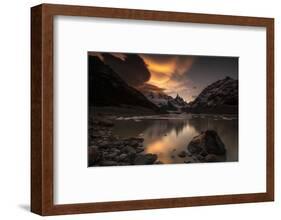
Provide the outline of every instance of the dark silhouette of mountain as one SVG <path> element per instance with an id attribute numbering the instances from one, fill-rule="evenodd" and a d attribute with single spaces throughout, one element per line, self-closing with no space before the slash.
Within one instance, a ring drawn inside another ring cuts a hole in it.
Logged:
<path id="1" fill-rule="evenodd" d="M 211 84 L 204 89 L 195 100 L 189 103 L 186 111 L 194 113 L 217 113 L 234 114 L 238 114 L 238 80 L 235 80 L 229 77 L 217 81 Z"/>
<path id="2" fill-rule="evenodd" d="M 159 111 L 158 107 L 147 99 L 143 94 L 134 88 L 130 86 L 111 68 L 107 65 L 99 58 L 95 56 L 88 56 L 88 98 L 90 106 L 133 106 L 138 107 L 136 106 L 147 108 L 155 111 Z"/>

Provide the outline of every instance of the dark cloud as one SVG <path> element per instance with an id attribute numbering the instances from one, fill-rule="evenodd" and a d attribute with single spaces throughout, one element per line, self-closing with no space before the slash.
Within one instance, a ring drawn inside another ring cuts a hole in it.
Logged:
<path id="1" fill-rule="evenodd" d="M 158 92 L 163 92 L 166 90 L 163 88 L 161 88 L 154 85 L 148 83 L 144 83 L 144 84 L 137 86 L 138 87 L 135 87 L 141 91 L 145 91 Z"/>
<path id="2" fill-rule="evenodd" d="M 151 75 L 145 63 L 141 57 L 139 55 L 135 54 L 126 54 L 124 57 L 124 54 L 117 54 L 104 53 L 100 54 L 102 55 L 104 62 L 108 65 L 115 71 L 129 84 L 133 86 L 139 86 L 143 84 L 149 80 L 151 76 Z"/>

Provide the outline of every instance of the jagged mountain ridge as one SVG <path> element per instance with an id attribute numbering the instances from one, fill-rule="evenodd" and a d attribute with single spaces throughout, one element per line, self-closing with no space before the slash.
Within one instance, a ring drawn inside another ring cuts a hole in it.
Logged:
<path id="1" fill-rule="evenodd" d="M 193 102 L 188 103 L 188 108 L 187 106 L 186 111 L 190 112 L 199 113 L 229 113 L 234 114 L 238 113 L 238 80 L 233 79 L 229 77 L 217 81 L 211 84 L 204 89 Z"/>
<path id="2" fill-rule="evenodd" d="M 142 91 L 145 96 L 152 102 L 160 108 L 164 110 L 171 111 L 181 111 L 182 109 L 187 107 L 188 105 L 184 100 L 184 99 L 177 94 L 178 95 L 174 98 L 171 96 L 170 96 L 163 92 L 162 92 L 143 91 Z"/>

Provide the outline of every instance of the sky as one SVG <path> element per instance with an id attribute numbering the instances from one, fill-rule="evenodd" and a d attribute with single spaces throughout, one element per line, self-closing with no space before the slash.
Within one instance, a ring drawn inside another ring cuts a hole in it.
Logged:
<path id="1" fill-rule="evenodd" d="M 108 65 L 113 69 L 130 85 L 140 90 L 147 90 L 157 92 L 163 92 L 174 97 L 178 94 L 188 102 L 196 98 L 203 89 L 210 84 L 216 81 L 224 78 L 228 76 L 234 79 L 238 79 L 238 57 L 222 57 L 202 56 L 180 55 L 169 55 L 147 54 L 117 53 L 102 53 L 90 52 L 89 55 L 94 55 L 99 57 Z"/>

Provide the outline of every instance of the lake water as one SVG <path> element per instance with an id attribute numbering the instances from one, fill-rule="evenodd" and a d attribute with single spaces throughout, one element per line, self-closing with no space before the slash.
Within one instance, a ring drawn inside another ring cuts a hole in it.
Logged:
<path id="1" fill-rule="evenodd" d="M 187 151 L 187 146 L 193 137 L 208 129 L 215 130 L 218 134 L 225 145 L 226 149 L 226 156 L 225 161 L 238 161 L 238 120 L 237 116 L 212 115 L 194 114 L 176 114 L 170 115 L 130 117 L 120 117 L 115 120 L 115 125 L 113 129 L 113 134 L 123 137 L 140 137 L 144 138 L 145 153 L 150 153 L 157 154 L 160 161 L 166 164 L 177 163 L 184 163 L 184 161 L 193 160 L 189 157 L 182 158 L 177 155 L 182 151 Z"/>

